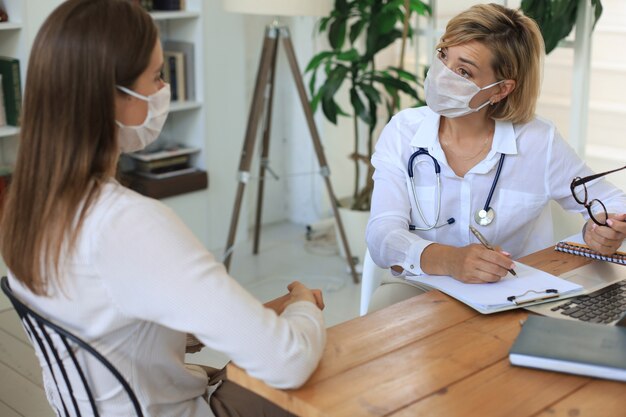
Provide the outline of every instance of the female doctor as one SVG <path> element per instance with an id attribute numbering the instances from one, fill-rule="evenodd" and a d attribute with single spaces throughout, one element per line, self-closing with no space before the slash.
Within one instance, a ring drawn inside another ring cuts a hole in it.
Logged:
<path id="1" fill-rule="evenodd" d="M 604 254 L 614 253 L 626 236 L 626 195 L 603 179 L 585 183 L 589 199 L 599 199 L 605 206 L 608 217 L 601 227 L 590 219 L 586 207 L 572 198 L 570 186 L 573 179 L 591 174 L 590 170 L 558 133 L 553 124 L 534 115 L 540 85 L 543 41 L 536 23 L 518 11 L 494 4 L 475 5 L 453 18 L 447 26 L 425 80 L 426 107 L 405 110 L 395 115 L 382 132 L 372 159 L 375 185 L 366 238 L 372 260 L 382 268 L 391 268 L 394 277 L 388 277 L 375 292 L 370 305 L 370 312 L 427 290 L 404 280 L 407 275 L 446 275 L 467 283 L 495 282 L 506 276 L 515 265 L 512 260 L 549 246 L 553 240 L 549 201 L 554 200 L 566 210 L 581 213 L 588 220 L 584 228 L 584 239 L 594 249 Z M 497 250 L 486 249 L 470 231 L 470 226 L 476 228 Z"/>

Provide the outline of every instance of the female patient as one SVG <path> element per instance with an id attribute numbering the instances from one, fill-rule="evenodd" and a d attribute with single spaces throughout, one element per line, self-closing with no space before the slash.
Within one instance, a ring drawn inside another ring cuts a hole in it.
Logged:
<path id="1" fill-rule="evenodd" d="M 391 120 L 381 135 L 372 159 L 375 185 L 366 239 L 372 258 L 381 267 L 390 268 L 398 275 L 447 275 L 466 283 L 496 282 L 515 266 L 512 260 L 551 245 L 553 237 L 549 201 L 553 200 L 569 211 L 582 213 L 587 218 L 584 239 L 591 247 L 602 253 L 614 253 L 626 235 L 626 195 L 602 179 L 586 184 L 588 200 L 597 199 L 605 203 L 610 218 L 590 219 L 586 208 L 573 198 L 570 188 L 573 179 L 592 173 L 557 132 L 553 124 L 534 115 L 540 85 L 543 41 L 536 23 L 518 11 L 495 4 L 480 4 L 451 19 L 437 48 L 425 81 L 426 107 L 402 111 Z M 390 277 L 374 294 L 370 311 L 419 293 L 420 289 L 410 286 L 400 277 Z M 476 228 L 492 244 L 509 252 L 487 250 L 470 231 L 469 226 Z M 580 202 L 584 203 L 584 186 L 578 186 Z"/>
<path id="2" fill-rule="evenodd" d="M 204 345 L 222 352 L 250 374 L 280 389 L 302 385 L 317 366 L 325 341 L 321 294 L 295 282 L 290 285 L 288 294 L 264 306 L 241 287 L 166 206 L 123 187 L 114 179 L 119 153 L 139 150 L 157 138 L 168 114 L 170 90 L 160 77 L 164 60 L 156 26 L 145 10 L 127 0 L 70 0 L 62 3 L 43 24 L 33 44 L 28 68 L 19 151 L 13 181 L 5 203 L 1 226 L 0 249 L 9 269 L 9 282 L 15 294 L 36 310 L 82 337 L 107 357 L 130 382 L 147 416 L 225 416 L 288 415 L 282 410 L 223 379 L 223 371 L 208 375 L 202 368 L 184 365 L 186 333 L 194 334 Z M 96 380 L 101 416 L 130 415 L 131 404 L 105 380 Z M 62 406 L 49 389 L 49 401 L 59 410 Z M 44 374 L 45 385 L 50 384 L 50 375 Z"/>

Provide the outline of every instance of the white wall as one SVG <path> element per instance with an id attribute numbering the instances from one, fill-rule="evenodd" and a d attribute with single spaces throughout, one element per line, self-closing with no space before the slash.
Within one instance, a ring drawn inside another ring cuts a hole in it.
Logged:
<path id="1" fill-rule="evenodd" d="M 270 21 L 267 17 L 242 15 L 223 12 L 220 1 L 204 0 L 204 50 L 205 68 L 203 112 L 206 118 L 206 149 L 204 157 L 209 173 L 209 189 L 190 198 L 181 197 L 168 200 L 195 230 L 196 234 L 209 249 L 219 253 L 225 244 L 237 185 L 237 173 L 265 26 Z M 272 168 L 281 176 L 280 181 L 267 180 L 262 221 L 266 223 L 287 219 L 303 224 L 331 215 L 324 183 L 318 173 L 318 164 L 282 46 L 279 52 L 270 160 Z M 323 118 L 320 110 L 315 117 L 331 172 L 331 181 L 338 197 L 351 194 L 353 179 L 352 163 L 347 157 L 352 151 L 352 126 L 350 118 L 340 118 L 338 126 L 332 125 Z M 616 36 L 623 43 L 625 30 L 620 19 L 612 18 L 624 7 L 619 0 L 605 0 L 605 14 L 598 25 L 596 38 L 602 41 L 594 43 L 594 58 L 606 63 L 609 56 L 620 57 L 609 41 Z M 314 35 L 315 17 L 287 18 L 301 71 L 316 52 L 327 48 L 325 39 Z M 622 142 L 619 128 L 622 112 L 600 112 L 590 118 L 590 135 L 599 137 L 598 144 L 614 147 Z M 540 112 L 555 120 L 563 132 L 567 134 L 567 124 L 559 115 L 567 116 L 568 78 L 569 70 L 562 61 L 546 72 L 546 78 L 555 77 L 562 81 L 554 95 L 564 101 L 549 112 L 549 100 L 540 105 Z M 61 0 L 30 0 L 28 4 L 28 36 L 31 41 L 41 22 Z M 247 188 L 247 196 L 238 227 L 238 240 L 245 238 L 255 207 L 256 184 L 253 180 Z M 598 86 L 604 76 L 592 78 L 592 108 L 626 109 L 625 93 L 614 95 L 607 101 L 593 96 L 594 89 L 607 90 Z M 621 62 L 615 67 L 619 78 L 626 72 Z M 261 150 L 257 148 L 253 176 L 257 176 L 257 162 Z M 606 126 L 608 130 L 594 135 L 599 126 Z M 616 164 L 614 158 L 605 165 Z M 593 165 L 600 166 L 603 161 L 596 161 Z M 603 65 L 592 64 L 594 70 Z M 550 81 L 550 89 L 556 88 Z"/>

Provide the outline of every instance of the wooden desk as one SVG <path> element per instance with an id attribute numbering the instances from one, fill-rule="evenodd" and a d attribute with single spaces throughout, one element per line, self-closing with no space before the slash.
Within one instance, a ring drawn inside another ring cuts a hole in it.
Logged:
<path id="1" fill-rule="evenodd" d="M 399 417 L 434 416 L 438 417 L 467 416 L 545 416 L 599 416 L 626 416 L 626 384 L 622 383 L 510 366 L 507 353 L 520 330 L 520 323 L 529 313 L 524 310 L 516 310 L 489 315 L 483 315 L 438 291 L 431 291 L 369 315 L 351 320 L 328 329 L 328 342 L 320 365 L 306 384 L 298 390 L 277 390 L 251 377 L 234 365 L 228 365 L 228 379 L 257 393 L 299 416 L 330 417 L 392 416 Z M 550 248 L 521 259 L 524 263 L 557 275 L 588 263 L 588 259 L 556 252 Z"/>

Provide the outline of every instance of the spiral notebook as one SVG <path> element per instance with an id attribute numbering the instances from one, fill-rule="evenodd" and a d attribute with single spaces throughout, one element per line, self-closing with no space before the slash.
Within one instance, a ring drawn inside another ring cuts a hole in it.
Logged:
<path id="1" fill-rule="evenodd" d="M 622 265 L 626 265 L 626 245 L 623 244 L 615 254 L 606 256 L 602 255 L 588 247 L 584 242 L 581 235 L 579 234 L 557 243 L 555 250 L 562 252 L 599 260 L 611 262 Z"/>

